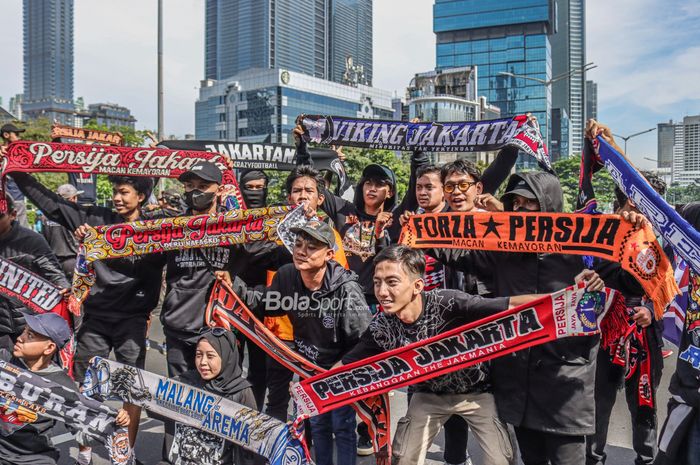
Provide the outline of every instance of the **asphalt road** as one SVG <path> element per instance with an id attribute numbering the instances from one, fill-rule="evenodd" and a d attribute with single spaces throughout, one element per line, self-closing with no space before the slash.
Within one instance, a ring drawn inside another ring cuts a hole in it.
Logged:
<path id="1" fill-rule="evenodd" d="M 626 465 L 634 462 L 635 455 L 631 448 L 632 440 L 629 414 L 623 392 L 620 391 L 612 414 L 607 447 L 607 465 Z M 136 458 L 146 465 L 156 464 L 160 461 L 163 439 L 161 422 L 149 418 L 143 412 L 136 448 Z M 72 465 L 77 454 L 77 446 L 71 435 L 63 427 L 57 426 L 53 439 L 61 451 L 60 465 Z M 658 402 L 659 426 L 663 423 L 666 413 L 669 380 L 675 368 L 677 353 L 674 349 L 674 354 L 665 361 L 663 377 L 658 393 Z M 406 393 L 403 389 L 397 391 L 391 396 L 392 430 L 394 429 L 398 420 L 406 411 Z M 166 373 L 165 357 L 155 347 L 147 352 L 146 369 L 158 373 Z M 443 464 L 443 450 L 444 440 L 442 431 L 429 450 L 426 465 Z M 110 465 L 104 447 L 98 446 L 93 449 L 93 465 Z M 469 451 L 474 465 L 481 465 L 482 453 L 476 441 L 469 440 Z M 150 338 L 160 343 L 164 340 L 160 326 L 156 319 L 152 326 Z M 358 465 L 369 465 L 375 463 L 373 457 L 358 457 Z"/>

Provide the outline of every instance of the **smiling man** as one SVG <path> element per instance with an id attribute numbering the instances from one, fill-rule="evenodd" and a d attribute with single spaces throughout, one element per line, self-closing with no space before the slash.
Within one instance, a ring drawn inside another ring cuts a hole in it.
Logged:
<path id="1" fill-rule="evenodd" d="M 374 291 L 382 310 L 372 321 L 358 344 L 341 359 L 346 364 L 432 337 L 475 320 L 525 303 L 538 297 L 534 295 L 490 299 L 464 293 L 456 290 L 438 289 L 426 292 L 424 283 L 425 261 L 423 253 L 403 245 L 387 247 L 374 258 Z M 415 385 L 406 416 L 399 421 L 393 445 L 394 463 L 401 465 L 422 463 L 434 438 L 452 415 L 459 415 L 467 422 L 484 452 L 484 464 L 509 464 L 513 457 L 513 451 L 505 425 L 498 419 L 494 398 L 490 391 L 490 382 L 487 365 L 477 364 Z"/>

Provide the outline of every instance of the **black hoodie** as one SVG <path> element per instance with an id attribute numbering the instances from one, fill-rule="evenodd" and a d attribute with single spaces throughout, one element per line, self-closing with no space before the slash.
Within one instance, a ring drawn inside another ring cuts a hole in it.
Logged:
<path id="1" fill-rule="evenodd" d="M 492 367 L 492 383 L 499 415 L 505 421 L 516 426 L 565 435 L 585 435 L 594 433 L 594 392 L 595 364 L 599 341 L 598 337 L 566 338 L 509 354 L 494 360 Z M 464 271 L 493 279 L 495 297 L 501 297 L 531 294 L 552 293 L 573 284 L 575 276 L 585 268 L 582 257 L 573 255 L 430 249 L 429 253 L 445 263 Z M 542 212 L 562 212 L 563 195 L 560 183 L 556 176 L 545 172 L 529 172 L 511 175 L 506 192 L 523 179 L 538 198 Z M 512 200 L 505 198 L 504 203 L 506 211 L 512 210 Z"/>
<path id="2" fill-rule="evenodd" d="M 83 307 L 86 317 L 97 317 L 104 321 L 117 322 L 125 318 L 148 315 L 157 304 L 161 282 L 161 276 L 153 271 L 152 263 L 156 260 L 152 254 L 114 259 L 96 261 L 92 263 L 96 274 L 96 282 L 92 287 Z M 71 231 L 86 223 L 91 226 L 96 226 L 123 223 L 124 219 L 117 213 L 104 207 L 94 206 L 85 207 L 64 199 L 42 185 L 29 174 L 18 172 L 12 173 L 17 184 L 22 191 L 45 215 L 48 219 L 57 223 Z"/>
<path id="3" fill-rule="evenodd" d="M 62 272 L 60 264 L 46 241 L 40 234 L 19 225 L 18 221 L 13 221 L 10 230 L 4 235 L 0 237 L 0 256 L 28 270 L 33 272 L 61 288 L 68 288 L 69 284 Z M 0 297 L 0 335 L 5 334 L 18 337 L 24 326 L 24 318 L 22 312 L 28 312 L 28 310 L 16 300 Z"/>
<path id="4" fill-rule="evenodd" d="M 367 302 L 376 303 L 373 286 L 373 256 L 391 243 L 391 239 L 387 230 L 382 239 L 375 239 L 375 222 L 378 216 L 366 214 L 362 187 L 367 179 L 362 177 L 355 187 L 354 201 L 350 202 L 335 195 L 327 189 L 323 189 L 324 200 L 320 207 L 333 222 L 341 237 L 349 268 L 357 274 Z M 396 196 L 396 180 L 392 173 L 391 181 L 393 188 L 393 195 L 385 200 L 383 210 L 390 213 L 395 206 Z M 357 223 L 348 222 L 349 215 L 357 218 Z"/>
<path id="5" fill-rule="evenodd" d="M 345 269 L 332 259 L 327 266 L 321 288 L 315 292 L 307 289 L 303 283 L 300 272 L 291 264 L 284 265 L 278 271 L 258 305 L 270 314 L 287 314 L 292 324 L 297 351 L 319 367 L 329 369 L 358 342 L 361 335 L 370 323 L 371 316 L 355 273 Z"/>

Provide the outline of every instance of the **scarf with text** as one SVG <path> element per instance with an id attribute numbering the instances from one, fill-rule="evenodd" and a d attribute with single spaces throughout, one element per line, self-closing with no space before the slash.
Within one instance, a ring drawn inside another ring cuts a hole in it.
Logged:
<path id="1" fill-rule="evenodd" d="M 51 130 L 51 140 L 69 139 L 78 140 L 84 140 L 88 142 L 106 145 L 113 145 L 122 146 L 124 141 L 123 136 L 120 132 L 113 132 L 75 127 L 53 123 Z"/>
<path id="2" fill-rule="evenodd" d="M 290 237 L 290 229 L 306 221 L 303 208 L 297 207 L 278 206 L 246 210 L 232 210 L 217 214 L 155 219 L 109 225 L 90 227 L 81 245 L 77 256 L 72 285 L 72 293 L 69 305 L 71 312 L 79 314 L 80 305 L 85 301 L 96 278 L 91 265 L 92 261 L 164 252 L 174 250 L 228 246 L 259 241 L 277 241 L 285 243 L 294 242 Z"/>
<path id="3" fill-rule="evenodd" d="M 86 395 L 102 400 L 119 400 L 139 406 L 181 424 L 192 427 L 230 442 L 265 457 L 271 465 L 299 465 L 310 462 L 303 441 L 298 438 L 292 428 L 274 418 L 210 392 L 189 385 L 179 381 L 106 359 L 96 357 L 91 360 L 82 389 Z"/>
<path id="4" fill-rule="evenodd" d="M 108 406 L 82 395 L 77 390 L 72 390 L 29 371 L 15 366 L 5 361 L 0 361 L 0 412 L 2 412 L 3 420 L 19 424 L 33 423 L 41 415 L 64 423 L 70 428 L 81 432 L 89 437 L 106 445 L 113 464 L 124 464 L 131 463 L 131 453 L 126 430 L 117 426 L 115 422 L 116 412 Z"/>
<path id="5" fill-rule="evenodd" d="M 245 206 L 233 171 L 227 167 L 225 157 L 217 153 L 134 147 L 36 142 L 21 141 L 11 143 L 8 147 L 7 154 L 2 161 L 2 169 L 0 173 L 0 193 L 4 192 L 4 176 L 14 171 L 29 172 L 65 172 L 128 176 L 138 176 L 176 178 L 188 170 L 198 161 L 205 160 L 215 163 L 223 172 L 224 204 L 229 208 L 241 208 Z M 0 212 L 6 211 L 5 196 L 0 194 Z"/>
<path id="6" fill-rule="evenodd" d="M 293 171 L 297 166 L 297 152 L 295 147 L 290 145 L 267 143 L 251 143 L 232 141 L 191 140 L 167 140 L 159 143 L 159 145 L 170 149 L 203 151 L 219 153 L 225 155 L 230 158 L 235 169 L 271 170 L 281 171 Z M 315 169 L 331 171 L 338 176 L 339 182 L 336 194 L 341 195 L 352 185 L 347 175 L 344 165 L 338 158 L 336 152 L 330 149 L 318 148 L 310 148 L 309 152 Z"/>
<path id="7" fill-rule="evenodd" d="M 329 145 L 362 147 L 363 148 L 414 151 L 416 150 L 442 152 L 474 152 L 495 151 L 507 146 L 514 146 L 535 158 L 543 169 L 553 172 L 547 151 L 537 122 L 526 115 L 519 115 L 514 117 L 485 121 L 457 122 L 415 122 L 357 119 L 333 116 L 301 115 L 297 118 L 304 128 L 304 136 L 307 141 Z"/>
<path id="8" fill-rule="evenodd" d="M 696 273 L 700 273 L 700 233 L 696 230 L 648 184 L 643 177 L 631 164 L 626 157 L 618 152 L 603 139 L 600 135 L 597 139 L 597 153 L 617 185 L 654 226 L 666 242 L 672 246 L 674 250 Z"/>
<path id="9" fill-rule="evenodd" d="M 624 319 L 624 306 L 617 291 L 607 289 L 603 292 L 586 292 L 584 282 L 530 302 L 445 332 L 436 336 L 336 368 L 293 384 L 291 391 L 302 417 L 318 415 L 367 397 L 421 382 L 514 352 L 569 336 L 589 336 L 607 332 L 613 337 L 619 337 L 621 313 Z"/>
<path id="10" fill-rule="evenodd" d="M 205 314 L 205 321 L 207 325 L 213 327 L 218 326 L 230 330 L 237 329 L 242 334 L 261 348 L 275 360 L 296 374 L 303 380 L 327 371 L 310 362 L 305 358 L 292 350 L 283 343 L 261 322 L 252 313 L 235 293 L 228 284 L 222 281 L 217 281 L 212 290 Z M 352 405 L 360 419 L 368 426 L 369 436 L 373 442 L 374 451 L 378 456 L 391 457 L 389 402 L 387 394 L 367 398 Z"/>
<path id="11" fill-rule="evenodd" d="M 32 272 L 0 256 L 0 294 L 4 296 L 19 302 L 27 308 L 37 314 L 48 313 L 56 313 L 66 320 L 70 328 L 74 327 L 68 313 L 67 302 L 57 286 Z M 59 352 L 62 363 L 70 375 L 72 372 L 73 358 L 75 350 L 75 345 L 73 337 L 67 343 Z"/>
<path id="12" fill-rule="evenodd" d="M 618 215 L 597 215 L 535 212 L 531 213 L 481 213 L 448 212 L 444 213 L 413 215 L 403 229 L 400 242 L 415 248 L 443 248 L 518 252 L 590 255 L 619 263 L 637 279 L 655 305 L 656 311 L 662 311 L 679 291 L 674 279 L 671 266 L 650 227 L 635 230 L 629 222 L 623 221 Z"/>

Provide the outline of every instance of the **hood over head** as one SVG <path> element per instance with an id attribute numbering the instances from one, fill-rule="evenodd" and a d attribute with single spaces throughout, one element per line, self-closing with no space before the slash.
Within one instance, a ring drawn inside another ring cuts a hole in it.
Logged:
<path id="1" fill-rule="evenodd" d="M 540 211 L 545 212 L 562 212 L 563 208 L 563 191 L 558 177 L 550 173 L 539 171 L 533 171 L 533 172 L 517 173 L 510 176 L 506 189 L 506 193 L 512 191 L 524 182 L 527 186 L 535 195 L 540 205 Z M 513 211 L 513 194 L 506 194 L 501 197 L 505 211 Z"/>

